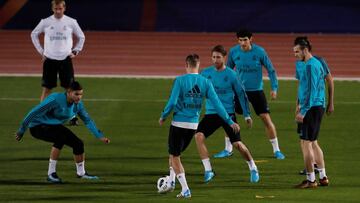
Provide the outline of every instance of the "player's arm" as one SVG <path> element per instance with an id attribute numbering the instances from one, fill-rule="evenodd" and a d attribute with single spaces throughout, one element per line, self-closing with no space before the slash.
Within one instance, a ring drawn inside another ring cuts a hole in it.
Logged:
<path id="1" fill-rule="evenodd" d="M 233 59 L 233 55 L 232 57 L 233 53 L 233 52 L 231 49 L 227 58 L 227 62 L 226 66 L 231 67 L 229 68 L 234 69 L 235 65 L 235 63 Z"/>
<path id="2" fill-rule="evenodd" d="M 328 102 L 326 110 L 328 116 L 329 115 L 334 111 L 334 83 L 332 75 L 329 73 L 328 73 L 325 78 L 327 84 L 328 90 Z"/>
<path id="3" fill-rule="evenodd" d="M 250 129 L 252 126 L 252 120 L 250 115 L 250 111 L 248 98 L 246 94 L 245 90 L 243 86 L 237 78 L 236 77 L 233 83 L 233 89 L 236 93 L 237 99 L 239 100 L 241 107 L 243 111 L 243 115 L 248 126 Z"/>
<path id="4" fill-rule="evenodd" d="M 44 32 L 44 20 L 42 19 L 39 23 L 34 29 L 31 33 L 31 39 L 34 46 L 40 55 L 43 56 L 44 49 L 43 48 L 40 43 L 39 36 L 40 34 Z"/>
<path id="5" fill-rule="evenodd" d="M 44 115 L 48 112 L 52 110 L 58 106 L 58 104 L 55 100 L 55 99 L 51 97 L 47 97 L 45 100 L 36 106 L 26 115 L 21 124 L 18 130 L 15 134 L 15 136 L 16 140 L 20 141 L 21 140 L 29 125 L 33 120 Z"/>
<path id="6" fill-rule="evenodd" d="M 234 123 L 226 111 L 226 110 L 218 97 L 215 91 L 211 82 L 207 81 L 206 95 L 205 93 L 206 99 L 210 100 L 214 106 L 216 111 L 221 118 L 230 126 L 233 128 L 234 132 L 239 132 L 240 130 L 240 126 L 236 123 Z"/>
<path id="7" fill-rule="evenodd" d="M 271 94 L 271 99 L 276 99 L 277 95 L 278 87 L 278 81 L 275 69 L 270 59 L 265 51 L 264 50 L 264 54 L 262 57 L 261 62 L 263 66 L 264 66 L 267 71 L 270 81 L 271 85 L 271 89 L 270 96 Z"/>
<path id="8" fill-rule="evenodd" d="M 85 40 L 85 36 L 82 30 L 76 20 L 74 20 L 73 25 L 73 30 L 75 35 L 78 39 L 78 40 L 75 46 L 72 50 L 72 53 L 75 57 L 83 48 L 83 47 Z"/>
<path id="9" fill-rule="evenodd" d="M 94 121 L 93 121 L 84 107 L 83 103 L 81 101 L 78 105 L 78 111 L 77 113 L 82 121 L 83 121 L 85 125 L 90 131 L 94 136 L 100 140 L 105 143 L 110 143 L 110 139 L 104 137 L 103 133 L 97 127 Z"/>
<path id="10" fill-rule="evenodd" d="M 180 84 L 179 79 L 175 79 L 171 92 L 170 97 L 165 107 L 162 112 L 159 120 L 159 124 L 162 125 L 171 112 L 175 107 L 180 94 Z"/>
<path id="11" fill-rule="evenodd" d="M 307 82 L 305 83 L 304 90 L 305 91 L 300 94 L 305 94 L 304 99 L 305 97 L 305 101 L 303 105 L 300 105 L 299 110 L 299 112 L 296 116 L 296 121 L 302 123 L 306 113 L 311 107 L 310 108 L 311 94 L 311 84 L 307 81 L 310 81 L 312 76 L 312 67 L 311 65 L 307 65 L 306 68 L 306 75 L 305 73 L 306 80 Z"/>

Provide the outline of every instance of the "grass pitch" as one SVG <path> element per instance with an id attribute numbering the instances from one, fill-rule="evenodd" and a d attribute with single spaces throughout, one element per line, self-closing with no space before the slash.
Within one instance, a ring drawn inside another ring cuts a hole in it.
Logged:
<path id="1" fill-rule="evenodd" d="M 88 111 L 97 124 L 112 141 L 107 145 L 95 139 L 83 125 L 70 128 L 85 142 L 86 162 L 86 170 L 100 177 L 100 181 L 86 181 L 75 178 L 75 165 L 72 159 L 72 151 L 67 146 L 63 150 L 57 167 L 58 175 L 66 182 L 58 186 L 46 182 L 48 161 L 51 144 L 36 140 L 27 132 L 21 142 L 17 143 L 13 135 L 26 113 L 37 103 L 41 91 L 39 78 L 0 77 L 0 196 L 0 202 L 176 202 L 175 195 L 180 191 L 180 183 L 173 194 L 157 195 L 156 182 L 159 177 L 168 174 L 167 157 L 167 140 L 170 117 L 164 127 L 159 127 L 157 121 L 169 95 L 172 81 L 163 79 L 106 79 L 84 78 L 78 79 L 84 86 L 84 102 Z M 294 189 L 293 187 L 306 177 L 298 175 L 298 171 L 304 168 L 294 121 L 294 111 L 296 95 L 295 81 L 280 81 L 279 95 L 277 101 L 269 101 L 272 119 L 276 126 L 281 149 L 286 155 L 286 160 L 277 160 L 272 157 L 272 148 L 265 134 L 262 124 L 253 112 L 254 125 L 252 129 L 246 129 L 243 119 L 239 115 L 238 119 L 242 128 L 241 137 L 252 153 L 257 163 L 260 173 L 260 182 L 256 184 L 249 183 L 249 173 L 247 165 L 238 152 L 228 159 L 212 159 L 212 164 L 217 175 L 214 180 L 208 184 L 203 183 L 203 168 L 193 141 L 182 157 L 186 172 L 187 179 L 193 195 L 191 201 L 198 202 L 340 202 L 359 202 L 360 179 L 358 174 L 360 170 L 360 122 L 358 118 L 360 106 L 360 82 L 335 82 L 335 114 L 324 117 L 319 139 L 325 155 L 327 173 L 330 180 L 330 186 L 309 190 Z M 223 149 L 224 144 L 223 137 L 224 132 L 221 128 L 207 140 L 209 152 L 213 154 Z M 265 82 L 265 92 L 268 93 L 269 82 Z"/>

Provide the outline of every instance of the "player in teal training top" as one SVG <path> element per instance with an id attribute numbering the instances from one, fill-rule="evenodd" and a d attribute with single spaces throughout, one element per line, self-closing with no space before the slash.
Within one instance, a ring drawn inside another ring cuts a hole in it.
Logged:
<path id="1" fill-rule="evenodd" d="M 235 71 L 225 66 L 226 49 L 221 45 L 217 45 L 211 50 L 212 57 L 212 61 L 214 65 L 204 69 L 201 73 L 206 78 L 211 81 L 218 96 L 225 108 L 227 112 L 236 124 L 237 123 L 234 108 L 234 96 L 237 95 L 244 111 L 243 115 L 248 124 L 251 128 L 252 121 L 250 115 L 249 105 L 245 91 L 241 84 L 237 78 Z M 232 144 L 240 153 L 247 162 L 250 170 L 250 182 L 259 182 L 259 176 L 257 168 L 250 152 L 240 139 L 240 132 L 236 133 L 224 122 L 214 109 L 213 103 L 209 100 L 206 100 L 206 112 L 204 117 L 199 124 L 195 137 L 197 148 L 205 170 L 204 177 L 204 182 L 208 182 L 212 180 L 215 175 L 211 165 L 207 148 L 204 140 L 214 133 L 219 127 L 223 127 L 223 128 L 230 139 Z"/>
<path id="2" fill-rule="evenodd" d="M 182 186 L 182 191 L 176 196 L 179 198 L 191 198 L 191 193 L 186 181 L 184 169 L 180 159 L 181 152 L 185 150 L 190 143 L 198 126 L 199 118 L 204 98 L 211 100 L 216 111 L 225 122 L 236 132 L 238 132 L 240 128 L 237 124 L 233 122 L 221 103 L 210 81 L 198 74 L 200 62 L 199 55 L 193 54 L 186 57 L 186 70 L 187 74 L 177 77 L 174 82 L 170 97 L 163 111 L 159 120 L 159 124 L 162 125 L 171 112 L 173 110 L 173 119 L 171 123 L 168 141 L 170 176 L 167 181 L 165 187 L 158 191 L 160 193 L 166 193 L 174 190 L 175 186 L 175 175 Z"/>
<path id="3" fill-rule="evenodd" d="M 239 44 L 231 48 L 229 54 L 227 64 L 228 67 L 235 69 L 239 77 L 240 82 L 243 84 L 249 100 L 253 107 L 256 114 L 260 117 L 264 124 L 266 133 L 273 148 L 274 156 L 278 159 L 284 159 L 285 157 L 280 150 L 275 126 L 271 120 L 269 107 L 263 90 L 263 80 L 262 67 L 265 67 L 270 79 L 271 85 L 271 90 L 270 94 L 272 99 L 276 99 L 278 87 L 278 83 L 275 70 L 267 54 L 263 48 L 253 43 L 252 42 L 252 33 L 247 30 L 241 30 L 236 33 Z M 227 137 L 225 139 L 225 149 L 214 156 L 218 158 L 227 157 L 232 155 L 232 146 Z M 236 111 L 241 114 L 242 110 L 240 106 L 236 104 Z"/>
<path id="4" fill-rule="evenodd" d="M 325 170 L 325 165 L 323 153 L 317 141 L 325 105 L 325 76 L 326 72 L 323 66 L 319 60 L 312 56 L 311 52 L 312 46 L 306 37 L 297 37 L 294 42 L 294 52 L 295 56 L 298 60 L 296 63 L 296 78 L 298 81 L 298 92 L 295 121 L 302 124 L 301 126 L 300 143 L 302 152 L 304 157 L 304 161 L 307 174 L 307 179 L 298 185 L 296 186 L 299 188 L 313 188 L 317 186 L 314 169 L 314 161 L 316 157 L 319 173 L 319 182 L 321 186 L 327 186 L 329 183 Z"/>
<path id="5" fill-rule="evenodd" d="M 50 156 L 47 181 L 54 183 L 61 183 L 62 181 L 58 176 L 56 172 L 56 167 L 57 161 L 60 155 L 60 152 L 64 145 L 70 146 L 73 150 L 74 159 L 76 163 L 77 175 L 79 178 L 88 179 L 98 179 L 98 177 L 90 175 L 85 171 L 84 143 L 75 134 L 63 125 L 63 123 L 67 122 L 77 114 L 84 122 L 87 128 L 93 133 L 95 137 L 106 143 L 110 142 L 109 138 L 104 137 L 102 132 L 98 130 L 94 122 L 86 111 L 81 100 L 83 93 L 82 87 L 76 80 L 70 84 L 70 86 L 66 93 L 55 93 L 51 94 L 42 102 L 31 110 L 24 119 L 16 134 L 16 139 L 20 141 L 28 127 L 31 134 L 34 138 L 53 143 Z"/>

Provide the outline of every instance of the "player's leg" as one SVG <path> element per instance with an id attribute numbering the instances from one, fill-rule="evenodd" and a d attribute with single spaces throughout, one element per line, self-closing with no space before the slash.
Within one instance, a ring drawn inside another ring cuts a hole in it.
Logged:
<path id="1" fill-rule="evenodd" d="M 265 131 L 268 138 L 272 146 L 275 158 L 280 159 L 285 159 L 285 158 L 284 154 L 280 151 L 279 144 L 277 136 L 276 128 L 272 121 L 270 116 L 270 112 L 266 98 L 266 97 L 263 91 L 247 91 L 247 94 L 250 102 L 251 102 L 256 113 L 261 119 L 265 127 Z"/>
<path id="2" fill-rule="evenodd" d="M 62 181 L 57 174 L 56 170 L 56 166 L 60 155 L 61 150 L 64 144 L 60 142 L 57 136 L 57 134 L 58 130 L 57 125 L 41 125 L 30 128 L 30 132 L 33 137 L 47 142 L 53 143 L 53 146 L 50 153 L 49 163 L 48 167 L 48 171 L 47 180 L 52 183 L 62 183 Z"/>
<path id="3" fill-rule="evenodd" d="M 40 101 L 42 101 L 50 94 L 52 89 L 57 86 L 57 74 L 59 66 L 58 61 L 46 58 L 43 64 L 42 84 L 42 93 L 40 99 Z"/>
<path id="4" fill-rule="evenodd" d="M 239 152 L 246 161 L 249 167 L 250 175 L 250 182 L 258 182 L 260 177 L 259 176 L 258 170 L 256 165 L 250 152 L 244 143 L 241 142 L 240 132 L 236 133 L 232 130 L 232 128 L 223 121 L 222 122 L 222 126 L 229 138 L 235 149 L 239 151 Z M 235 114 L 230 114 L 230 116 L 235 123 L 237 123 L 236 117 Z"/>
<path id="5" fill-rule="evenodd" d="M 74 74 L 74 70 L 72 62 L 72 59 L 69 57 L 68 56 L 65 60 L 61 61 L 61 66 L 59 69 L 59 74 L 60 84 L 66 91 L 70 86 L 70 85 L 75 79 Z M 77 117 L 73 117 L 69 122 L 69 125 L 74 126 L 80 125 L 79 124 L 78 119 Z"/>
<path id="6" fill-rule="evenodd" d="M 221 126 L 222 120 L 217 114 L 209 114 L 204 116 L 204 117 L 199 124 L 195 136 L 196 143 L 199 155 L 203 164 L 204 168 L 204 182 L 207 183 L 211 181 L 215 175 L 215 174 L 212 168 L 209 156 L 208 150 L 205 143 L 205 140 L 212 134 Z"/>

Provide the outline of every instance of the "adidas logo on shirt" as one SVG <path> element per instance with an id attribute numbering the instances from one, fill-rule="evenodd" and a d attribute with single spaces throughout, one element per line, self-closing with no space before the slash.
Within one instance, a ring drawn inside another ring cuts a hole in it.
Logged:
<path id="1" fill-rule="evenodd" d="M 195 97 L 200 98 L 202 97 L 200 89 L 198 86 L 199 85 L 195 85 L 190 91 L 187 91 L 189 92 L 184 95 L 187 97 Z"/>

